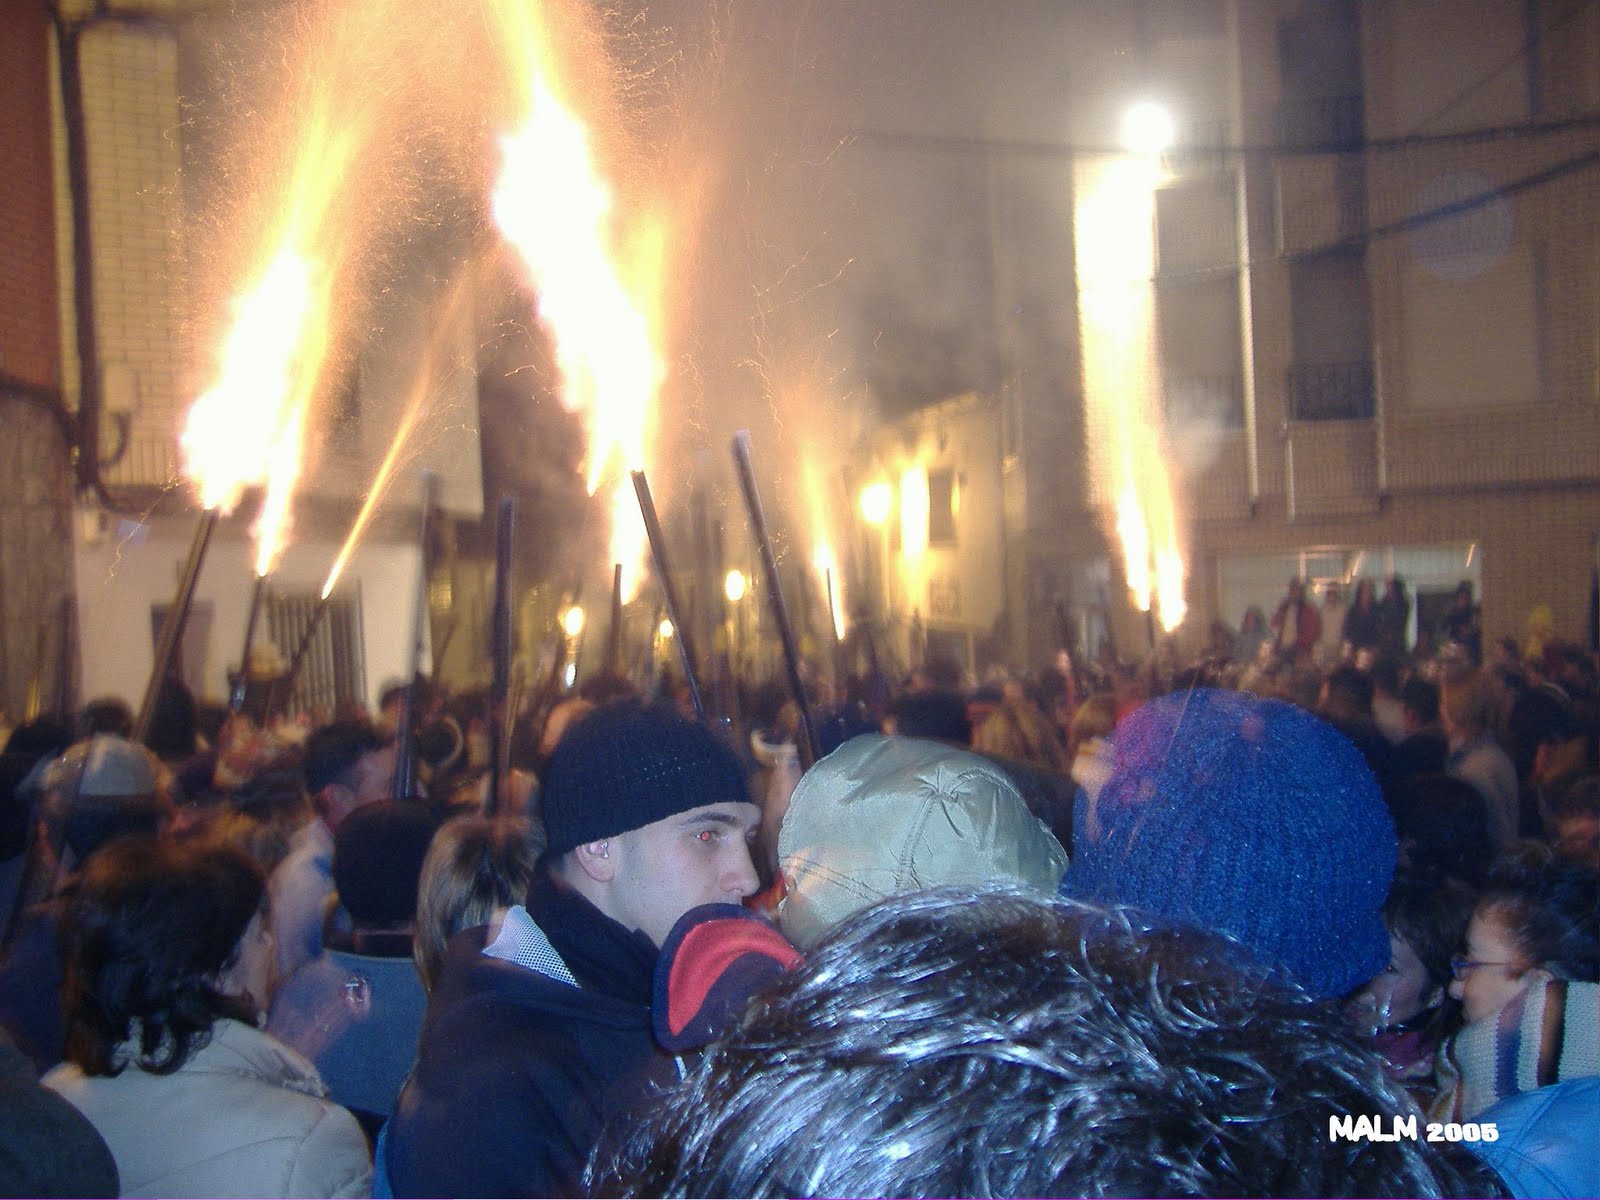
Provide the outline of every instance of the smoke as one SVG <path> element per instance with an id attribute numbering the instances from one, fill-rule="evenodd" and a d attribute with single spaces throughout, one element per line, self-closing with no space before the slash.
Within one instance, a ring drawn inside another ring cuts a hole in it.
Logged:
<path id="1" fill-rule="evenodd" d="M 839 542 L 851 502 L 843 471 L 872 419 L 970 390 L 1018 389 L 1046 410 L 1077 411 L 1071 209 L 1072 71 L 1111 80 L 1135 73 L 1130 61 L 1079 63 L 1072 54 L 1082 29 L 1097 28 L 1096 45 L 1113 44 L 1131 6 L 1102 2 L 927 0 L 659 0 L 618 4 L 585 25 L 586 6 L 563 7 L 588 109 L 623 214 L 659 217 L 666 232 L 662 324 L 666 365 L 649 468 L 655 499 L 669 525 L 682 520 L 691 494 L 702 496 L 734 545 L 743 521 L 728 445 L 735 430 L 750 428 L 770 525 L 785 555 L 808 558 L 819 536 Z M 307 0 L 195 25 L 196 100 L 185 136 L 191 154 L 200 347 L 242 268 L 241 233 L 291 120 L 306 70 L 342 31 L 358 34 L 344 77 L 378 129 L 359 178 L 341 202 L 370 233 L 347 292 L 341 363 L 392 329 L 396 300 L 476 257 L 491 264 L 477 302 L 478 390 L 485 490 L 516 492 L 538 572 L 608 572 L 602 515 L 581 494 L 582 429 L 557 401 L 559 378 L 531 299 L 505 267 L 487 212 L 510 88 L 484 8 L 473 0 Z M 1058 430 L 1067 464 L 1082 432 L 1068 414 Z"/>

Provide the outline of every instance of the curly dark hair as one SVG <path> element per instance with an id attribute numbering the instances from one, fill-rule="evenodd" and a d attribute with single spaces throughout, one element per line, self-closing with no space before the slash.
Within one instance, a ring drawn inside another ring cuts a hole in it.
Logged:
<path id="1" fill-rule="evenodd" d="M 1196 930 L 1148 928 L 1133 914 L 1012 893 L 945 889 L 890 899 L 844 924 L 751 1004 L 738 1025 L 625 1141 L 597 1152 L 588 1178 L 594 1194 L 675 1196 L 1416 1195 L 1497 1193 L 1497 1180 L 1452 1164 L 1415 1140 L 1357 1144 L 1331 1137 L 1330 1117 L 1351 1114 L 1415 1115 L 1417 1110 L 1379 1058 L 1357 1042 L 1331 1007 L 1296 987 L 1267 978 L 1225 940 Z"/>
<path id="2" fill-rule="evenodd" d="M 157 1075 L 175 1072 L 208 1038 L 219 1017 L 253 1018 L 247 1003 L 218 991 L 217 979 L 231 965 L 240 940 L 254 915 L 264 910 L 266 893 L 263 872 L 245 851 L 229 845 L 199 842 L 172 844 L 145 836 L 114 840 L 90 857 L 69 896 L 61 928 L 65 976 L 63 993 L 67 1024 L 66 1057 L 90 1075 L 117 1075 L 129 1063 Z"/>

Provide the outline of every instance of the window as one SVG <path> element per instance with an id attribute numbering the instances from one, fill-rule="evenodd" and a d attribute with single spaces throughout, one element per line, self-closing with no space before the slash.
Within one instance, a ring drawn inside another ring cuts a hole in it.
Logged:
<path id="1" fill-rule="evenodd" d="M 954 546 L 957 542 L 956 514 L 959 504 L 955 473 L 950 469 L 940 469 L 928 472 L 929 512 L 928 540 L 930 545 Z"/>
<path id="2" fill-rule="evenodd" d="M 315 613 L 320 601 L 314 593 L 271 596 L 267 608 L 266 630 L 288 663 L 303 648 L 303 660 L 291 693 L 286 679 L 279 685 L 287 692 L 273 702 L 289 713 L 324 712 L 331 715 L 346 704 L 366 704 L 364 659 L 358 598 L 334 596 L 326 600 L 327 612 L 319 622 Z"/>
<path id="3" fill-rule="evenodd" d="M 1281 97 L 1278 114 L 1278 139 L 1283 145 L 1295 148 L 1333 150 L 1360 146 L 1364 132 L 1359 17 L 1356 5 L 1345 0 L 1317 5 L 1279 23 L 1278 50 Z"/>
<path id="4" fill-rule="evenodd" d="M 1290 282 L 1293 359 L 1287 380 L 1290 414 L 1294 420 L 1370 419 L 1375 409 L 1369 305 L 1364 257 L 1359 251 L 1322 254 L 1294 261 L 1290 267 Z"/>

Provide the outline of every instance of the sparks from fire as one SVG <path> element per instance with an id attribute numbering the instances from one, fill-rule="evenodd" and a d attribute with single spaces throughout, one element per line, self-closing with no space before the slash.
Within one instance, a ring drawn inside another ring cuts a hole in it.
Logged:
<path id="1" fill-rule="evenodd" d="M 229 513 L 252 485 L 265 489 L 252 533 L 256 542 L 255 571 L 260 578 L 270 572 L 287 543 L 293 498 L 305 465 L 305 442 L 313 424 L 313 410 L 343 315 L 333 299 L 369 231 L 347 194 L 377 139 L 385 94 L 364 85 L 372 64 L 374 31 L 390 27 L 392 0 L 369 0 L 367 4 L 340 6 L 329 26 L 307 25 L 299 31 L 305 43 L 285 49 L 299 60 L 280 113 L 240 141 L 261 138 L 274 148 L 252 165 L 253 178 L 233 196 L 243 234 L 242 278 L 251 281 L 235 295 L 212 386 L 193 403 L 180 438 L 185 473 L 195 485 L 203 507 Z"/>
<path id="2" fill-rule="evenodd" d="M 653 429 L 655 401 L 664 376 L 659 330 L 661 274 L 664 238 L 661 226 L 651 221 L 626 222 L 600 158 L 593 127 L 580 114 L 566 63 L 580 47 L 599 54 L 592 40 L 579 47 L 558 44 L 559 35 L 575 36 L 575 29 L 556 26 L 550 8 L 508 0 L 493 0 L 489 7 L 497 23 L 500 44 L 517 71 L 520 109 L 514 130 L 501 138 L 501 170 L 492 192 L 492 213 L 504 237 L 517 250 L 536 293 L 539 316 L 552 336 L 562 377 L 562 404 L 583 417 L 587 431 L 586 487 L 591 497 L 611 481 L 611 560 L 624 564 L 624 598 L 635 594 L 647 540 L 627 472 L 646 469 L 646 449 Z"/>
<path id="3" fill-rule="evenodd" d="M 1121 156 L 1079 165 L 1076 177 L 1077 266 L 1084 382 L 1090 453 L 1097 492 L 1109 500 L 1131 600 L 1142 611 L 1153 611 L 1167 633 L 1178 627 L 1185 615 L 1184 569 L 1174 488 L 1164 451 L 1152 281 L 1154 270 L 1154 192 L 1162 177 L 1158 161 L 1145 156 Z"/>

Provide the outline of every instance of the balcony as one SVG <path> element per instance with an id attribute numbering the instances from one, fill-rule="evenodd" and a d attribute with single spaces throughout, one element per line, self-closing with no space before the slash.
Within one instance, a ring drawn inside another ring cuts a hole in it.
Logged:
<path id="1" fill-rule="evenodd" d="M 1368 420 L 1375 414 L 1375 391 L 1373 367 L 1370 362 L 1296 364 L 1287 371 L 1287 390 L 1290 419 L 1298 421 Z"/>

